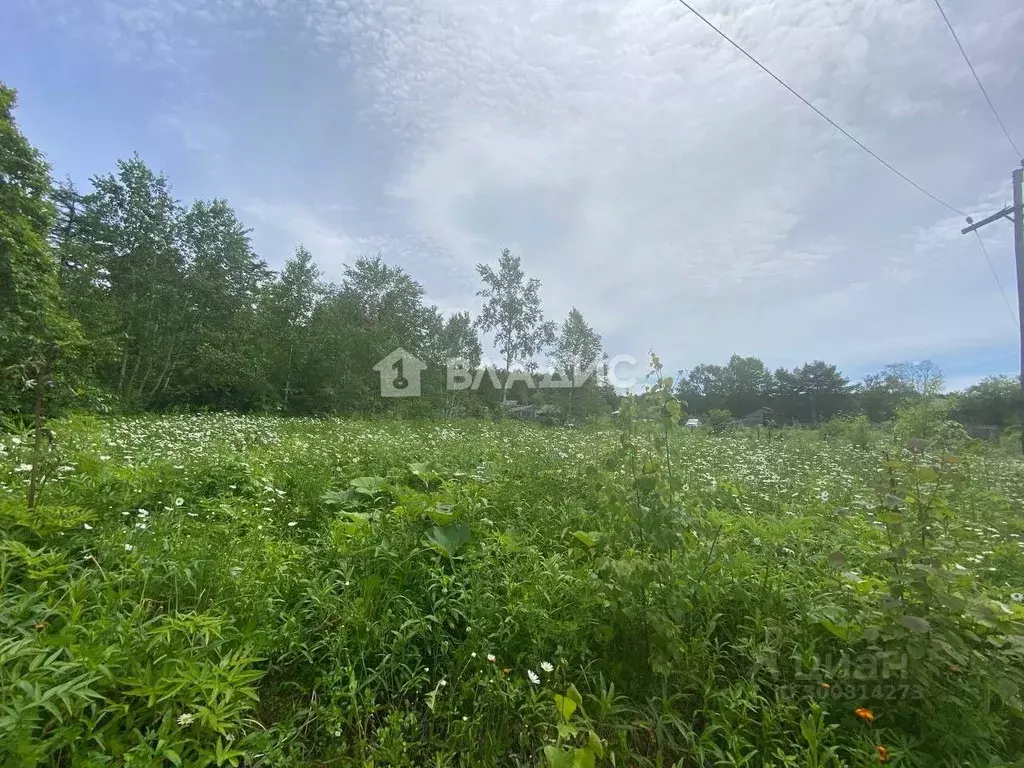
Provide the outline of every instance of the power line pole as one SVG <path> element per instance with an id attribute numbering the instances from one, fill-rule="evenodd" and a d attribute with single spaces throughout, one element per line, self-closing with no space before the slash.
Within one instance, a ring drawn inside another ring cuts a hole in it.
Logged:
<path id="1" fill-rule="evenodd" d="M 1012 222 L 1014 229 L 1014 244 L 1015 252 L 1020 340 L 1021 435 L 1022 451 L 1024 453 L 1024 198 L 1022 198 L 1022 186 L 1024 186 L 1024 167 L 1013 170 L 1012 177 L 1013 204 L 990 216 L 976 223 L 969 217 L 967 218 L 968 226 L 962 230 L 962 234 L 967 234 L 1002 218 L 1007 218 Z"/>

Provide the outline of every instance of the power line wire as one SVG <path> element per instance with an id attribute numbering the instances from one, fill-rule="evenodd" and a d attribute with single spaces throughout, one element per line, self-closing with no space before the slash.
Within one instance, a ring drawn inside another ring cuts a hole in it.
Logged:
<path id="1" fill-rule="evenodd" d="M 1011 305 L 1005 290 L 997 274 L 990 256 L 978 231 L 974 230 L 975 235 L 987 262 L 992 275 L 998 286 L 1004 302 L 1010 315 L 1014 322 L 1014 327 L 1018 328 L 1018 318 Z"/>
<path id="2" fill-rule="evenodd" d="M 996 109 L 986 89 L 980 79 L 957 34 L 946 14 L 939 0 L 933 0 L 960 51 L 992 113 L 1018 158 L 1024 157 L 1014 141 Z"/>
<path id="3" fill-rule="evenodd" d="M 682 5 L 720 36 L 800 101 L 861 149 L 909 185 L 952 212 L 966 218 L 966 213 L 947 203 L 918 184 L 887 162 L 810 102 L 710 21 L 685 0 L 678 0 Z"/>

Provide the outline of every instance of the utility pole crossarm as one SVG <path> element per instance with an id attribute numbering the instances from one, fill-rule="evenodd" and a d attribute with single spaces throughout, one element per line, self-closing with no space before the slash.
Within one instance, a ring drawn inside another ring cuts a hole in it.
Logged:
<path id="1" fill-rule="evenodd" d="M 967 220 L 969 225 L 961 230 L 961 234 L 967 234 L 996 221 L 1001 218 L 1006 218 L 1014 222 L 1013 211 L 1013 206 L 1009 206 L 996 213 L 978 222 L 973 222 L 969 216 Z"/>
<path id="2" fill-rule="evenodd" d="M 971 218 L 967 218 L 968 226 L 962 229 L 962 234 L 968 234 L 1002 218 L 1008 219 L 1012 222 L 1014 231 L 1014 245 L 1017 279 L 1018 309 L 1017 315 L 1020 325 L 1020 386 L 1022 398 L 1021 403 L 1021 419 L 1022 429 L 1021 434 L 1022 452 L 1024 452 L 1024 188 L 1024 161 L 1021 167 L 1014 169 L 1011 180 L 1013 200 L 1013 204 L 978 222 L 973 222 Z"/>

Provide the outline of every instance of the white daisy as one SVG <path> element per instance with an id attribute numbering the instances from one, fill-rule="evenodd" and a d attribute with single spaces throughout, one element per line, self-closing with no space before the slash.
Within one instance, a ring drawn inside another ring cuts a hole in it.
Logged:
<path id="1" fill-rule="evenodd" d="M 540 685 L 540 679 L 538 675 L 532 670 L 527 670 L 527 675 L 531 683 L 535 685 Z"/>
<path id="2" fill-rule="evenodd" d="M 549 673 L 553 672 L 554 666 L 550 663 L 546 661 L 540 663 L 541 668 L 545 673 Z"/>

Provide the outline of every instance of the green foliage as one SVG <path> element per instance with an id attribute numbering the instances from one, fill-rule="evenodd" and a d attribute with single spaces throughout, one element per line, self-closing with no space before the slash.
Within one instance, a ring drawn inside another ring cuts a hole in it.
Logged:
<path id="1" fill-rule="evenodd" d="M 867 415 L 861 414 L 854 416 L 838 416 L 820 425 L 819 432 L 822 437 L 827 440 L 842 440 L 857 448 L 868 449 L 877 440 L 876 431 L 872 427 Z"/>
<path id="2" fill-rule="evenodd" d="M 729 424 L 734 420 L 733 414 L 724 409 L 710 409 L 705 415 L 702 423 L 716 433 L 720 432 Z"/>
<path id="3" fill-rule="evenodd" d="M 78 328 L 66 313 L 60 290 L 57 263 L 47 238 L 54 221 L 49 168 L 42 156 L 21 134 L 13 116 L 16 100 L 15 92 L 0 83 L 0 412 L 19 409 L 30 410 L 38 385 L 53 384 L 75 354 L 79 338 Z"/>
<path id="4" fill-rule="evenodd" d="M 484 264 L 477 264 L 477 270 L 484 287 L 476 294 L 484 300 L 483 310 L 475 322 L 483 332 L 493 332 L 495 343 L 505 361 L 505 372 L 511 372 L 513 363 L 525 361 L 555 340 L 555 324 L 544 320 L 539 295 L 540 281 L 534 278 L 527 279 L 522 268 L 521 259 L 506 248 L 500 253 L 497 268 Z M 508 390 L 508 386 L 503 391 L 503 401 L 507 398 Z"/>
<path id="5" fill-rule="evenodd" d="M 985 379 L 960 393 L 953 414 L 957 420 L 967 424 L 989 425 L 1001 428 L 1020 424 L 1021 402 L 1020 382 L 1017 378 L 1008 376 L 993 376 Z"/>
<path id="6" fill-rule="evenodd" d="M 966 440 L 967 436 L 962 426 L 950 417 L 956 404 L 955 401 L 933 397 L 929 397 L 908 402 L 897 409 L 894 435 L 899 442 L 906 444 L 912 441 L 921 448 L 927 447 L 942 450 L 954 450 Z"/>
<path id="7" fill-rule="evenodd" d="M 553 358 L 559 373 L 572 385 L 565 389 L 566 397 L 565 413 L 567 418 L 572 418 L 574 414 L 574 400 L 578 410 L 587 403 L 586 395 L 595 391 L 599 385 L 597 378 L 597 364 L 601 354 L 601 337 L 586 322 L 578 308 L 573 307 L 563 324 L 555 343 Z"/>
<path id="8" fill-rule="evenodd" d="M 449 423 L 207 416 L 70 419 L 54 422 L 60 452 L 42 505 L 29 511 L 24 502 L 31 441 L 18 435 L 0 441 L 0 758 L 3 765 L 643 765 L 873 765 L 880 745 L 904 765 L 1006 765 L 1021 754 L 1024 626 L 1020 460 L 993 453 L 941 453 L 936 442 L 907 452 L 881 439 L 856 448 L 840 429 L 835 440 L 789 429 L 771 443 L 737 432 L 715 435 L 679 429 L 684 410 L 655 357 L 655 382 L 643 396 L 625 399 L 615 428 L 560 429 L 509 421 Z"/>

